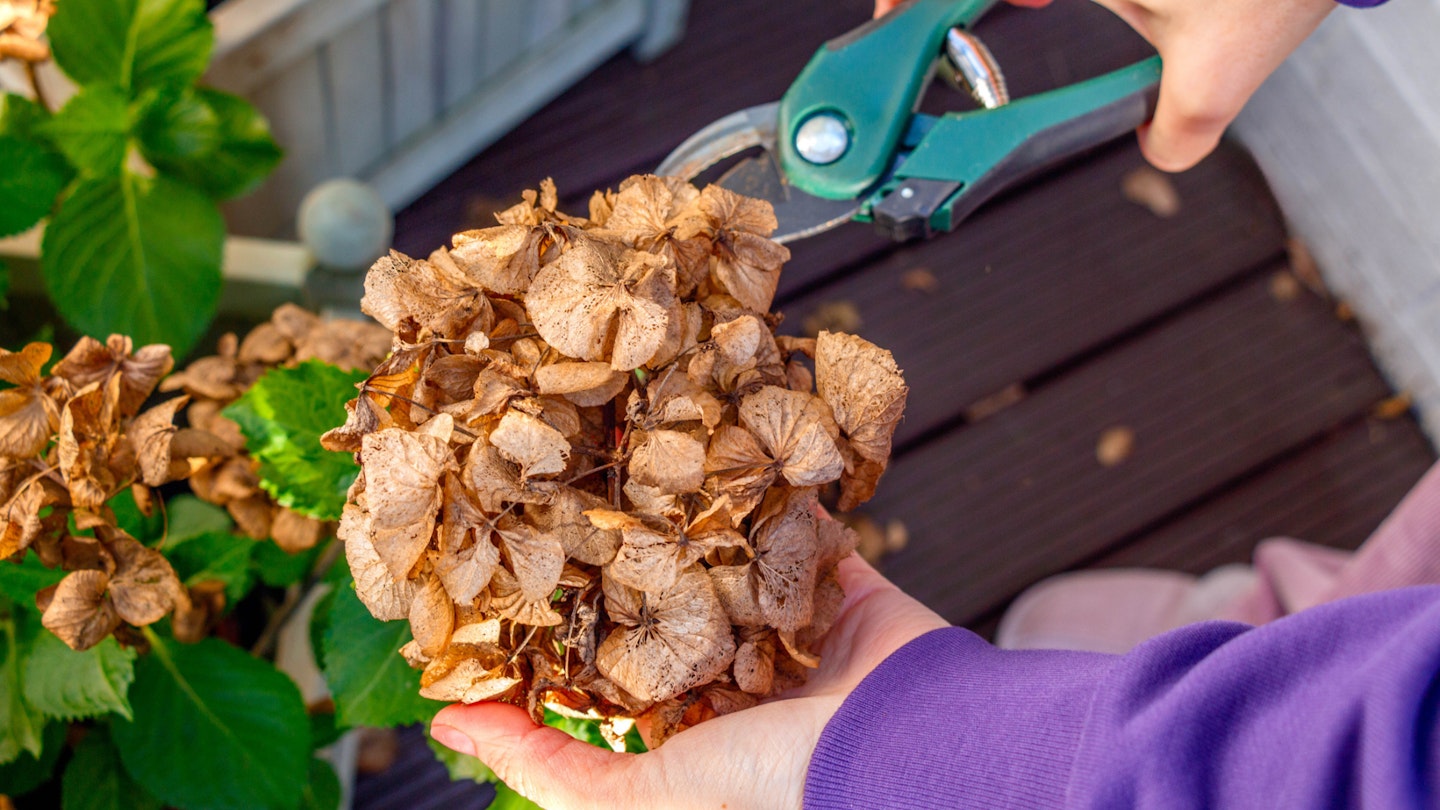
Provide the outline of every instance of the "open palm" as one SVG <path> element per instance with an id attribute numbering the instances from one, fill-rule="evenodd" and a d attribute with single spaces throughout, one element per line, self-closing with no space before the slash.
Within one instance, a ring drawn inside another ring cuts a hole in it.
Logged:
<path id="1" fill-rule="evenodd" d="M 847 595 L 839 617 L 819 648 L 823 660 L 806 685 L 753 708 L 712 720 L 676 735 L 656 751 L 638 755 L 610 752 L 579 741 L 558 730 L 535 725 L 523 709 L 505 704 L 487 703 L 451 706 L 438 713 L 431 730 L 439 742 L 481 758 L 507 785 L 550 810 L 577 808 L 800 807 L 807 765 L 826 723 L 865 676 L 902 645 L 931 630 L 949 626 L 945 620 L 897 588 L 856 555 L 840 562 L 837 575 Z"/>

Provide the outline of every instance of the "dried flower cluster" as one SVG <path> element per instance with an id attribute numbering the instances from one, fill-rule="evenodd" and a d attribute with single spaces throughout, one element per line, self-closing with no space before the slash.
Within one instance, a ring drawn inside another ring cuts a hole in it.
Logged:
<path id="1" fill-rule="evenodd" d="M 43 377 L 41 372 L 53 353 L 49 344 L 34 343 L 15 353 L 0 351 L 0 379 L 14 387 L 0 391 L 0 560 L 19 561 L 32 549 L 43 564 L 71 572 L 57 585 L 36 594 L 44 625 L 74 649 L 88 649 L 125 625 L 144 626 L 172 614 L 175 635 L 182 640 L 199 640 L 225 604 L 222 584 L 208 581 L 186 588 L 161 552 L 148 548 L 122 530 L 107 502 L 127 488 L 145 515 L 155 509 L 155 487 L 186 478 L 199 496 L 226 507 L 244 531 L 256 538 L 272 537 L 289 551 L 309 547 L 321 537 L 324 524 L 277 507 L 256 485 L 254 467 L 237 427 L 218 413 L 270 367 L 314 357 L 368 368 L 388 352 L 389 334 L 371 323 L 326 321 L 287 305 L 240 343 L 231 335 L 222 340 L 221 356 L 197 360 L 185 372 L 166 378 L 174 365 L 169 348 L 158 344 L 134 349 L 130 339 L 115 334 L 104 343 L 85 337 Z M 164 392 L 184 388 L 188 393 L 140 410 L 157 386 Z M 175 415 L 187 405 L 188 428 L 175 426 Z"/>
<path id="2" fill-rule="evenodd" d="M 161 392 L 183 390 L 191 400 L 185 414 L 190 426 L 205 430 L 223 439 L 227 451 L 223 458 L 196 471 L 188 480 L 193 491 L 199 498 L 226 509 L 244 534 L 255 539 L 273 538 L 283 550 L 293 553 L 313 547 L 326 533 L 325 524 L 277 504 L 261 487 L 257 463 L 245 453 L 245 439 L 236 423 L 220 414 L 224 408 L 243 394 L 270 368 L 293 366 L 308 359 L 317 359 L 347 370 L 372 368 L 390 352 L 390 332 L 370 322 L 342 319 L 326 320 L 289 303 L 278 308 L 270 320 L 252 329 L 242 341 L 228 333 L 219 342 L 217 355 L 201 358 L 160 383 Z"/>
<path id="3" fill-rule="evenodd" d="M 787 250 L 767 238 L 777 225 L 770 205 L 713 186 L 700 191 L 684 181 L 642 175 L 593 198 L 585 220 L 558 212 L 553 183 L 498 216 L 499 226 L 463 233 L 422 261 L 394 253 L 374 264 L 367 279 L 363 309 L 394 332 L 394 350 L 349 405 L 349 421 L 324 437 L 327 448 L 355 452 L 362 466 L 339 527 L 360 597 L 378 619 L 409 619 L 414 638 L 401 652 L 422 672 L 422 695 L 452 701 L 508 700 L 537 711 L 547 704 L 607 717 L 649 715 L 657 739 L 710 716 L 742 708 L 801 680 L 844 597 L 833 573 L 837 562 L 854 547 L 854 534 L 820 512 L 818 488 L 839 481 L 842 510 L 868 499 L 885 467 L 907 390 L 890 354 L 857 337 L 826 332 L 815 339 L 777 338 L 768 312 Z"/>
<path id="4" fill-rule="evenodd" d="M 50 58 L 50 50 L 43 37 L 50 18 L 55 12 L 55 0 L 0 0 L 0 59 L 12 58 L 31 63 L 43 62 Z"/>

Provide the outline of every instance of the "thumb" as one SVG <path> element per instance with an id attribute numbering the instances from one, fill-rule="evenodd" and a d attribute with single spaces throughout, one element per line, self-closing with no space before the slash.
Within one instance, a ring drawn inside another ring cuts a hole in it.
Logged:
<path id="1" fill-rule="evenodd" d="M 1140 145 L 1146 159 L 1157 168 L 1171 172 L 1179 172 L 1191 168 L 1215 148 L 1224 132 L 1269 71 L 1264 71 L 1252 76 L 1248 65 L 1228 62 L 1211 48 L 1202 46 L 1176 47 L 1173 53 L 1165 54 L 1159 97 L 1153 120 L 1139 130 Z"/>
<path id="2" fill-rule="evenodd" d="M 499 703 L 456 704 L 441 710 L 432 721 L 431 735 L 440 743 L 464 754 L 476 756 L 513 790 L 550 810 L 567 810 L 571 808 L 633 806 L 632 798 L 641 794 L 634 775 L 635 755 L 608 751 L 573 738 L 559 730 L 534 724 L 527 713 L 519 707 Z"/>

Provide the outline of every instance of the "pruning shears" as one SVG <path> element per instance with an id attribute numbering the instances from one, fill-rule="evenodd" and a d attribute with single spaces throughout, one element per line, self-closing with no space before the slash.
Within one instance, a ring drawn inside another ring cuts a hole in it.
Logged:
<path id="1" fill-rule="evenodd" d="M 724 188 L 772 202 L 780 226 L 771 238 L 784 243 L 817 234 L 849 221 L 871 222 L 883 233 L 899 241 L 951 231 L 990 197 L 1034 172 L 1135 129 L 1152 116 L 1162 67 L 1158 56 L 1092 79 L 1011 102 L 1000 69 L 986 47 L 969 29 L 997 0 L 910 0 L 888 13 L 822 45 L 780 100 L 727 115 L 691 136 L 664 160 L 656 174 L 692 178 L 723 161 L 759 147 L 764 154 L 741 159 L 717 181 Z M 971 93 L 981 108 L 934 117 L 915 110 L 936 73 Z"/>

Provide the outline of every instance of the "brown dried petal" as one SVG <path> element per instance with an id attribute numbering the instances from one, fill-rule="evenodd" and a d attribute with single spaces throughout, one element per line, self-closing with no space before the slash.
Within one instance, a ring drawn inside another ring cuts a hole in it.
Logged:
<path id="1" fill-rule="evenodd" d="M 742 427 L 722 424 L 713 434 L 707 453 L 705 470 L 708 475 L 713 476 L 714 486 L 729 497 L 733 513 L 737 519 L 749 514 L 759 503 L 767 489 L 775 479 L 780 465 L 769 454 L 754 435 Z"/>
<path id="2" fill-rule="evenodd" d="M 595 662 L 602 674 L 641 700 L 662 701 L 695 686 L 710 681 L 729 667 L 736 649 L 728 618 L 704 571 L 692 569 L 681 576 L 670 589 L 657 593 L 642 593 L 605 577 L 603 585 L 607 612 L 620 625 L 600 645 Z"/>
<path id="3" fill-rule="evenodd" d="M 741 565 L 724 565 L 711 567 L 708 571 L 717 594 L 732 624 L 744 626 L 761 627 L 766 626 L 767 622 L 764 612 L 760 608 L 755 579 L 751 572 L 754 562 Z"/>
<path id="4" fill-rule="evenodd" d="M 454 234 L 454 248 L 449 252 L 472 283 L 485 289 L 506 295 L 524 294 L 540 269 L 541 257 L 549 242 L 545 230 L 525 225 L 512 224 Z"/>
<path id="5" fill-rule="evenodd" d="M 449 643 L 455 624 L 455 610 L 451 598 L 438 578 L 430 577 L 418 590 L 409 610 L 408 617 L 414 639 L 423 654 L 432 657 L 440 653 Z"/>
<path id="6" fill-rule="evenodd" d="M 512 409 L 504 415 L 490 437 L 490 441 L 503 457 L 519 465 L 522 479 L 540 475 L 548 475 L 563 472 L 568 462 L 570 445 L 561 433 L 534 416 Z"/>
<path id="7" fill-rule="evenodd" d="M 527 508 L 527 516 L 532 518 L 537 529 L 544 534 L 558 539 L 567 557 L 591 565 L 604 566 L 613 560 L 621 544 L 621 534 L 618 530 L 598 528 L 585 514 L 586 510 L 606 509 L 606 502 L 597 496 L 569 487 L 561 487 L 549 505 L 536 507 L 533 511 Z"/>
<path id="8" fill-rule="evenodd" d="M 105 502 L 117 483 L 109 466 L 110 456 L 118 437 L 118 422 L 116 410 L 120 379 L 112 376 L 108 384 L 92 383 L 69 400 L 61 412 L 57 452 L 61 470 L 75 506 L 95 509 Z"/>
<path id="9" fill-rule="evenodd" d="M 620 256 L 609 245 L 587 238 L 572 242 L 557 260 L 543 268 L 532 285 L 526 302 L 537 330 L 547 343 L 566 355 L 584 360 L 608 360 L 614 370 L 627 371 L 641 366 L 656 354 L 667 334 L 668 314 L 675 304 L 675 270 L 661 257 L 629 250 Z"/>
<path id="10" fill-rule="evenodd" d="M 760 629 L 742 628 L 733 668 L 735 683 L 744 692 L 761 696 L 768 695 L 773 684 L 776 652 L 774 631 L 767 628 Z"/>
<path id="11" fill-rule="evenodd" d="M 0 561 L 27 548 L 39 535 L 43 525 L 39 514 L 47 500 L 45 490 L 40 481 L 33 481 L 9 498 L 0 510 Z"/>
<path id="12" fill-rule="evenodd" d="M 458 662 L 443 675 L 423 685 L 419 692 L 421 696 L 429 699 L 450 702 L 472 703 L 499 698 L 521 683 L 523 679 L 507 674 L 505 666 L 487 670 L 483 659 L 467 658 Z"/>
<path id="13" fill-rule="evenodd" d="M 275 324 L 266 322 L 256 326 L 244 339 L 239 346 L 237 358 L 241 363 L 258 363 L 268 365 L 278 365 L 291 357 L 294 351 L 294 346 Z"/>
<path id="14" fill-rule="evenodd" d="M 183 588 L 174 570 L 160 552 L 147 548 L 127 535 L 119 532 L 108 544 L 116 562 L 116 570 L 110 580 L 108 592 L 119 616 L 132 625 L 143 626 L 157 621 L 172 610 Z"/>
<path id="15" fill-rule="evenodd" d="M 19 458 L 34 456 L 43 451 L 59 425 L 59 409 L 53 400 L 43 391 L 37 382 L 24 387 L 0 391 L 0 456 Z"/>
<path id="16" fill-rule="evenodd" d="M 346 423 L 321 435 L 321 444 L 328 450 L 339 452 L 360 452 L 363 436 L 390 425 L 390 419 L 387 413 L 377 406 L 368 394 L 362 394 L 358 397 L 346 403 L 347 417 Z"/>
<path id="17" fill-rule="evenodd" d="M 611 368 L 606 362 L 567 362 L 544 366 L 538 369 L 535 376 L 537 386 L 541 394 L 562 395 L 580 407 L 593 407 L 609 402 L 626 386 L 628 376 Z"/>
<path id="18" fill-rule="evenodd" d="M 498 567 L 495 571 L 491 584 L 492 606 L 504 616 L 517 623 L 532 626 L 554 626 L 562 623 L 563 617 L 551 607 L 548 593 L 541 599 L 527 599 L 523 593 L 517 579 L 505 567 Z"/>
<path id="19" fill-rule="evenodd" d="M 388 429 L 364 436 L 362 447 L 367 486 L 366 494 L 371 516 L 371 541 L 397 581 L 406 578 L 429 544 L 441 504 L 440 477 L 450 463 L 449 432 L 454 423 L 446 413 L 433 418 L 424 431 L 411 433 L 398 429 Z"/>
<path id="20" fill-rule="evenodd" d="M 53 369 L 53 375 L 67 380 L 77 390 L 96 382 L 103 382 L 118 371 L 121 378 L 118 404 L 121 414 L 128 416 L 135 414 L 161 379 L 173 369 L 174 362 L 169 346 L 148 344 L 131 354 L 132 342 L 127 336 L 111 335 L 104 344 L 85 336 Z"/>
<path id="21" fill-rule="evenodd" d="M 285 508 L 280 508 L 275 512 L 271 527 L 271 535 L 277 545 L 286 552 L 292 554 L 302 552 L 314 547 L 318 543 L 324 532 L 325 523 Z"/>
<path id="22" fill-rule="evenodd" d="M 410 579 L 395 580 L 370 541 L 369 515 L 362 506 L 350 502 L 344 508 L 338 532 L 339 538 L 344 542 L 347 561 L 354 580 L 358 596 L 375 618 L 384 621 L 407 619 L 418 588 Z"/>
<path id="23" fill-rule="evenodd" d="M 644 435 L 644 441 L 632 454 L 628 467 L 629 474 L 642 485 L 657 487 L 663 491 L 676 494 L 697 492 L 704 483 L 705 475 L 706 450 L 704 444 L 687 434 L 670 430 L 654 430 Z"/>
<path id="24" fill-rule="evenodd" d="M 137 460 L 144 483 L 151 486 L 158 486 L 170 481 L 171 441 L 177 430 L 174 421 L 175 413 L 189 401 L 189 397 L 181 395 L 155 406 L 136 418 L 127 429 L 127 435 L 135 445 Z"/>
<path id="25" fill-rule="evenodd" d="M 739 410 L 740 421 L 781 465 L 781 473 L 794 486 L 814 486 L 836 480 L 844 470 L 843 459 L 826 429 L 822 402 L 809 394 L 770 386 L 766 386 L 742 400 Z"/>
<path id="26" fill-rule="evenodd" d="M 483 295 L 465 279 L 447 272 L 443 262 L 416 260 L 394 250 L 377 260 L 368 272 L 365 282 L 365 293 L 361 302 L 362 310 L 393 332 L 404 334 L 410 328 L 401 326 L 407 320 L 419 328 L 446 336 L 464 329 L 485 307 Z"/>
<path id="27" fill-rule="evenodd" d="M 443 486 L 444 500 L 439 538 L 439 554 L 435 561 L 435 571 L 456 603 L 469 604 L 488 586 L 499 561 L 499 550 L 491 540 L 485 515 L 453 474 L 446 474 Z"/>
<path id="28" fill-rule="evenodd" d="M 816 382 L 820 397 L 832 408 L 836 421 L 857 454 L 868 460 L 883 463 L 888 460 L 893 434 L 903 413 L 908 390 L 890 352 L 858 337 L 841 333 L 821 332 L 817 339 L 816 356 Z"/>
<path id="29" fill-rule="evenodd" d="M 497 532 L 502 540 L 505 557 L 525 599 L 532 601 L 548 599 L 558 586 L 566 555 L 559 539 L 550 534 L 538 532 L 534 527 L 512 518 L 501 522 Z"/>
<path id="30" fill-rule="evenodd" d="M 92 570 L 73 571 L 60 582 L 42 616 L 42 624 L 74 650 L 83 651 L 97 644 L 110 634 L 121 623 L 115 607 L 104 595 L 109 578 L 104 572 Z"/>
<path id="31" fill-rule="evenodd" d="M 813 595 L 818 573 L 817 537 L 814 490 L 772 490 L 759 512 L 751 537 L 757 554 L 751 571 L 756 580 L 759 605 L 769 624 L 781 630 L 798 630 L 811 622 L 813 607 Z"/>
<path id="32" fill-rule="evenodd" d="M 52 355 L 53 349 L 48 343 L 29 343 L 20 352 L 11 352 L 0 348 L 0 380 L 19 387 L 29 387 L 39 382 L 42 368 Z M 94 340 L 82 337 L 82 341 L 87 340 Z"/>
<path id="33" fill-rule="evenodd" d="M 263 540 L 270 537 L 276 506 L 264 493 L 256 493 L 245 497 L 229 499 L 225 504 L 225 508 L 243 534 L 254 540 Z"/>
<path id="34" fill-rule="evenodd" d="M 506 504 L 514 502 L 532 504 L 548 503 L 552 498 L 559 484 L 552 481 L 521 481 L 519 467 L 501 456 L 495 447 L 478 443 L 473 445 L 462 470 L 462 479 L 479 500 L 482 508 L 489 512 L 500 512 Z"/>

